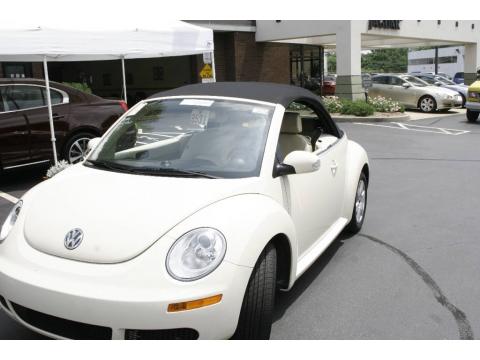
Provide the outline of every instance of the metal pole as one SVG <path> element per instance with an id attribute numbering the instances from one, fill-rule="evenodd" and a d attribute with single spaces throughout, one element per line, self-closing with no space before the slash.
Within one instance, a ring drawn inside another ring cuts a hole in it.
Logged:
<path id="1" fill-rule="evenodd" d="M 125 60 L 123 55 L 121 58 L 122 70 L 123 88 L 124 101 L 128 104 L 127 99 L 127 94 L 126 81 L 125 64 Z"/>
<path id="2" fill-rule="evenodd" d="M 434 60 L 435 70 L 435 74 L 438 75 L 438 66 L 439 60 L 438 51 L 438 47 L 435 47 L 435 55 Z"/>
<path id="3" fill-rule="evenodd" d="M 57 165 L 58 163 L 56 147 L 55 143 L 56 141 L 54 127 L 52 109 L 51 99 L 50 92 L 50 87 L 48 71 L 47 58 L 48 57 L 44 56 L 43 63 L 46 88 L 47 101 L 49 120 L 52 146 L 54 158 L 54 164 Z"/>
<path id="4" fill-rule="evenodd" d="M 213 78 L 213 82 L 216 82 L 216 75 L 215 64 L 214 51 L 211 52 L 212 64 L 212 68 Z"/>

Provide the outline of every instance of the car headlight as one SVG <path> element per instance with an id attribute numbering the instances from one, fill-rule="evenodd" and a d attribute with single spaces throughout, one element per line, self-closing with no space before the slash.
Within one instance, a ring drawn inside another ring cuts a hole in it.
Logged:
<path id="1" fill-rule="evenodd" d="M 23 200 L 19 200 L 13 207 L 6 219 L 0 231 L 0 243 L 1 243 L 7 238 L 15 223 L 21 210 L 23 204 Z"/>
<path id="2" fill-rule="evenodd" d="M 207 275 L 216 269 L 223 259 L 226 251 L 226 240 L 222 233 L 215 229 L 211 228 L 197 228 L 181 236 L 171 247 L 168 253 L 166 261 L 166 267 L 169 274 L 174 278 L 181 281 L 191 281 L 199 279 Z"/>

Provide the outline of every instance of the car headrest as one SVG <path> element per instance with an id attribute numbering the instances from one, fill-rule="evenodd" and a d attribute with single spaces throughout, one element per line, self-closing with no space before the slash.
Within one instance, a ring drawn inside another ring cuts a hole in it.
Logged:
<path id="1" fill-rule="evenodd" d="M 299 113 L 295 112 L 285 112 L 282 123 L 281 128 L 281 133 L 286 134 L 298 134 L 302 132 L 302 123 L 301 118 Z"/>

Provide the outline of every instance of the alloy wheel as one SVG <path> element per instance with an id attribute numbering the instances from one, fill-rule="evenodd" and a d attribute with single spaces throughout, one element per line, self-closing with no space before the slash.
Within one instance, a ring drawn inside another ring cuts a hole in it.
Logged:
<path id="1" fill-rule="evenodd" d="M 422 100 L 420 104 L 421 110 L 425 112 L 430 112 L 433 110 L 435 106 L 433 98 L 427 97 L 423 99 Z"/>
<path id="2" fill-rule="evenodd" d="M 68 159 L 69 163 L 74 164 L 79 162 L 83 160 L 87 154 L 87 148 L 90 138 L 83 137 L 75 140 L 70 147 L 68 151 Z"/>
<path id="3" fill-rule="evenodd" d="M 366 186 L 364 181 L 360 180 L 357 188 L 355 204 L 355 215 L 357 224 L 360 224 L 362 221 L 365 213 L 366 203 Z"/>

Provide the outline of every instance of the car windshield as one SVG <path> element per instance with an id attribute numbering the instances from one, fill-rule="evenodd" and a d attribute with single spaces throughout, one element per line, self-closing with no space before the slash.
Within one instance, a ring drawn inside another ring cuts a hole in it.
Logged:
<path id="1" fill-rule="evenodd" d="M 430 85 L 426 82 L 420 79 L 413 76 L 401 76 L 401 79 L 405 81 L 410 83 L 412 85 L 422 87 Z"/>
<path id="2" fill-rule="evenodd" d="M 259 175 L 268 131 L 275 107 L 269 104 L 208 98 L 173 98 L 161 100 L 155 100 L 141 103 L 131 109 L 126 115 L 103 139 L 88 158 L 85 165 L 104 168 L 109 170 L 163 176 L 167 176 L 239 178 Z"/>
<path id="3" fill-rule="evenodd" d="M 457 84 L 450 80 L 442 76 L 437 75 L 436 77 L 435 75 L 435 78 L 436 80 L 441 82 L 447 85 L 457 85 Z"/>
<path id="4" fill-rule="evenodd" d="M 437 81 L 434 79 L 430 77 L 424 76 L 420 77 L 419 78 L 425 82 L 427 82 L 429 84 L 434 85 Z"/>

